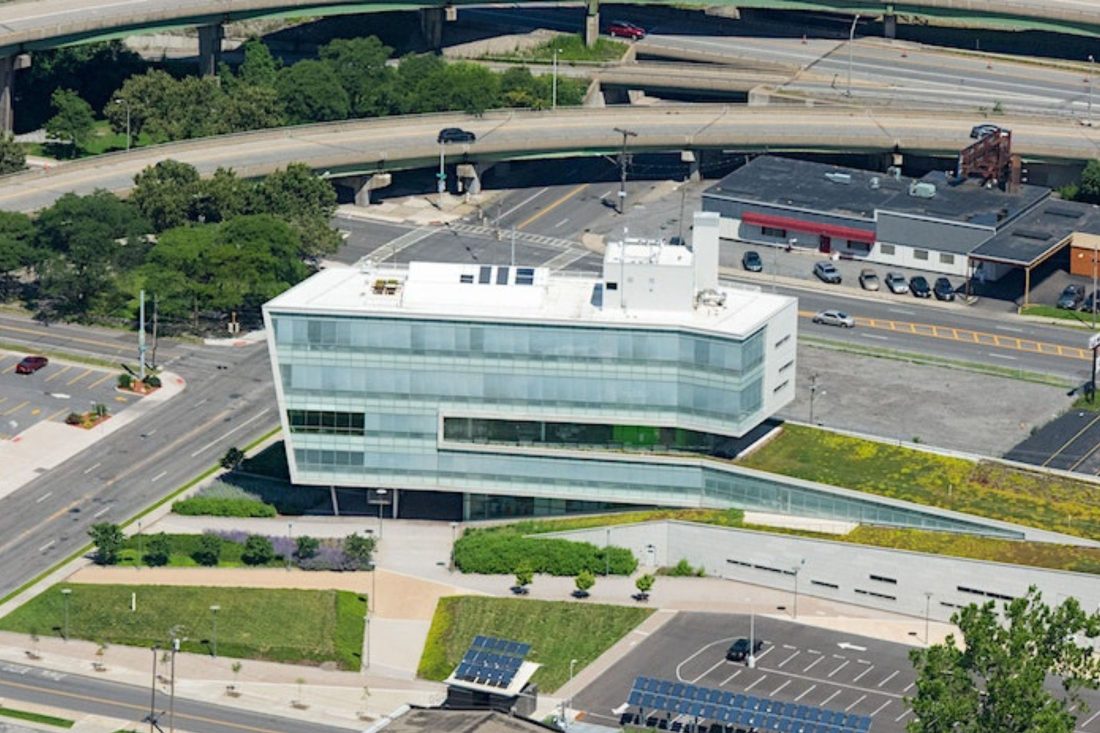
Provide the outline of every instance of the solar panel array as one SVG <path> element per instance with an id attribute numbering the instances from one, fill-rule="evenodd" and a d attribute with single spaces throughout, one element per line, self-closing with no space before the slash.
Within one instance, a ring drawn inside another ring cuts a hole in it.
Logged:
<path id="1" fill-rule="evenodd" d="M 502 688 L 507 688 L 512 682 L 530 648 L 529 644 L 477 635 L 459 664 L 454 676 L 458 679 L 478 684 Z"/>
<path id="2" fill-rule="evenodd" d="M 786 703 L 739 693 L 643 677 L 637 677 L 628 699 L 630 705 L 639 707 L 644 714 L 648 711 L 657 711 L 714 721 L 721 724 L 788 733 L 866 733 L 871 728 L 871 718 L 794 703 Z"/>

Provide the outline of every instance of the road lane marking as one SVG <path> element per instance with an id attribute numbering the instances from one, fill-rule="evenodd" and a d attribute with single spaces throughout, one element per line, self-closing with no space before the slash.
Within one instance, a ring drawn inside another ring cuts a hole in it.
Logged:
<path id="1" fill-rule="evenodd" d="M 693 684 L 697 683 L 700 679 L 702 679 L 711 672 L 718 668 L 726 663 L 726 659 L 720 659 L 719 661 L 689 682 Z"/>
<path id="2" fill-rule="evenodd" d="M 688 664 L 698 656 L 713 647 L 719 645 L 728 644 L 738 637 L 727 637 L 729 638 L 720 639 L 706 644 L 701 647 L 679 663 L 676 668 L 676 676 L 679 681 L 684 682 L 689 682 L 683 676 L 682 670 L 684 666 Z"/>
<path id="3" fill-rule="evenodd" d="M 875 334 L 871 334 L 863 332 L 860 332 L 860 336 L 864 338 L 872 339 L 877 340 L 887 341 L 890 339 L 886 336 Z"/>
<path id="4" fill-rule="evenodd" d="M 162 478 L 167 474 L 167 473 L 166 469 L 155 476 L 151 479 L 151 482 L 155 482 Z"/>
<path id="5" fill-rule="evenodd" d="M 67 386 L 71 386 L 93 372 L 93 369 L 86 369 L 86 370 L 66 383 Z"/>
<path id="6" fill-rule="evenodd" d="M 867 698 L 867 695 L 865 694 L 849 705 L 844 709 L 844 713 L 849 711 L 856 706 L 865 699 Z"/>
<path id="7" fill-rule="evenodd" d="M 916 684 L 912 682 L 904 688 L 902 692 L 904 693 L 908 693 L 915 685 Z"/>
<path id="8" fill-rule="evenodd" d="M 747 687 L 745 689 L 745 693 L 752 689 L 758 684 L 767 678 L 769 675 L 765 674 Z"/>
<path id="9" fill-rule="evenodd" d="M 777 665 L 777 666 L 781 668 L 794 658 L 800 654 L 800 651 L 796 651 L 789 656 Z"/>
<path id="10" fill-rule="evenodd" d="M 37 499 L 36 498 L 35 504 L 40 503 L 44 501 L 52 495 L 53 491 L 48 491 Z"/>
<path id="11" fill-rule="evenodd" d="M 192 458 L 212 447 L 225 438 L 258 419 L 268 412 L 270 408 L 265 408 L 264 410 L 245 421 L 218 437 L 214 439 L 190 454 Z"/>
<path id="12" fill-rule="evenodd" d="M 1009 360 L 1016 360 L 1017 357 L 1009 355 L 995 353 L 991 352 L 987 352 L 987 355 L 992 357 Z"/>
<path id="13" fill-rule="evenodd" d="M 91 466 L 83 471 L 83 474 L 86 475 L 97 468 L 102 464 L 98 462 L 97 463 Z"/>
<path id="14" fill-rule="evenodd" d="M 817 685 L 815 684 L 810 684 L 812 685 L 794 699 L 795 703 L 799 701 L 808 694 L 815 689 L 816 689 Z"/>
<path id="15" fill-rule="evenodd" d="M 818 656 L 810 665 L 803 669 L 803 673 L 807 672 L 813 667 L 824 659 L 824 656 Z"/>
<path id="16" fill-rule="evenodd" d="M 912 713 L 912 708 L 908 708 L 893 720 L 895 722 L 899 722 Z"/>
<path id="17" fill-rule="evenodd" d="M 110 510 L 110 506 L 105 506 L 93 515 L 93 518 L 98 518 L 104 515 Z"/>
<path id="18" fill-rule="evenodd" d="M 44 552 L 55 544 L 56 544 L 56 540 L 52 540 L 47 543 L 39 548 L 38 552 Z"/>
<path id="19" fill-rule="evenodd" d="M 843 662 L 831 672 L 826 677 L 831 678 L 844 668 L 850 664 L 850 660 L 846 660 Z"/>
<path id="20" fill-rule="evenodd" d="M 886 700 L 885 702 L 869 714 L 869 717 L 873 717 L 880 712 L 890 704 L 891 704 L 892 700 Z"/>
<path id="21" fill-rule="evenodd" d="M 755 661 L 758 662 L 776 647 L 773 645 L 764 650 L 758 655 L 755 656 Z"/>
<path id="22" fill-rule="evenodd" d="M 771 696 L 775 696 L 782 690 L 791 683 L 791 680 L 786 680 L 778 687 L 770 693 Z"/>
<path id="23" fill-rule="evenodd" d="M 856 676 L 852 681 L 854 683 L 858 682 L 860 679 L 874 669 L 874 665 L 870 665 Z"/>
<path id="24" fill-rule="evenodd" d="M 543 187 L 530 196 L 526 198 L 514 206 L 503 212 L 498 214 L 496 218 L 496 223 L 499 228 L 501 218 L 502 219 L 508 216 L 528 203 L 549 190 L 549 187 Z"/>
<path id="25" fill-rule="evenodd" d="M 516 226 L 515 229 L 523 229 L 533 223 L 558 207 L 588 187 L 588 182 L 577 186 L 553 202 L 548 206 L 532 215 Z"/>
<path id="26" fill-rule="evenodd" d="M 554 225 L 553 228 L 559 228 L 565 224 L 568 223 L 569 219 L 570 218 L 566 217 L 561 220 Z"/>
<path id="27" fill-rule="evenodd" d="M 876 687 L 881 688 L 885 685 L 896 676 L 899 674 L 899 670 L 895 670 L 888 676 L 880 682 Z"/>
<path id="28" fill-rule="evenodd" d="M 719 686 L 724 686 L 738 676 L 745 670 L 739 669 L 732 674 L 723 681 Z"/>
<path id="29" fill-rule="evenodd" d="M 842 690 L 838 689 L 831 695 L 819 704 L 819 707 L 823 707 L 829 702 L 836 697 L 841 694 Z"/>
<path id="30" fill-rule="evenodd" d="M 1100 715 L 1100 710 L 1098 710 L 1083 723 L 1078 728 L 1084 728 L 1088 725 Z"/>

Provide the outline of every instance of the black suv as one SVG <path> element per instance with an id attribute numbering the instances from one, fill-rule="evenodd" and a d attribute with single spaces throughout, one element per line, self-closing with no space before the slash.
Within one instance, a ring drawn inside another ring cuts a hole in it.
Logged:
<path id="1" fill-rule="evenodd" d="M 460 128 L 445 128 L 439 131 L 437 139 L 437 143 L 473 143 L 476 139 L 476 135 L 472 132 L 464 130 Z"/>
<path id="2" fill-rule="evenodd" d="M 734 641 L 726 652 L 726 660 L 731 661 L 741 661 L 749 657 L 750 643 L 749 639 L 742 637 Z M 763 641 L 757 639 L 752 645 L 752 652 L 754 656 L 763 648 Z"/>
<path id="3" fill-rule="evenodd" d="M 931 289 L 926 278 L 922 276 L 913 276 L 909 282 L 909 289 L 914 296 L 920 298 L 930 298 L 932 294 Z"/>
<path id="4" fill-rule="evenodd" d="M 1078 308 L 1085 298 L 1085 290 L 1081 285 L 1071 284 L 1066 286 L 1060 295 L 1057 301 L 1057 307 L 1061 309 L 1067 309 L 1074 310 Z"/>
<path id="5" fill-rule="evenodd" d="M 934 295 L 938 300 L 947 301 L 955 301 L 955 288 L 946 277 L 941 277 L 936 279 L 933 288 Z"/>

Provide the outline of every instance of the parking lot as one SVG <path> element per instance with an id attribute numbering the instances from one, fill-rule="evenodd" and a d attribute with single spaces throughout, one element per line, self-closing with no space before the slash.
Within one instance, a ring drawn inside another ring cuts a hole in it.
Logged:
<path id="1" fill-rule="evenodd" d="M 86 412 L 96 403 L 104 403 L 113 414 L 119 412 L 129 403 L 136 401 L 137 397 L 120 394 L 115 389 L 116 372 L 101 368 L 51 360 L 46 367 L 30 375 L 15 374 L 15 366 L 27 354 L 10 352 L 0 352 L 0 440 L 10 439 L 43 420 L 62 422 L 70 412 Z"/>
<path id="2" fill-rule="evenodd" d="M 753 669 L 744 662 L 726 662 L 725 651 L 736 638 L 750 636 L 750 617 L 745 615 L 698 613 L 680 613 L 632 649 L 627 655 L 573 698 L 573 708 L 584 713 L 584 719 L 596 724 L 619 724 L 621 714 L 628 711 L 627 699 L 635 677 L 644 676 L 842 712 L 870 717 L 874 733 L 902 733 L 913 714 L 903 698 L 915 695 L 915 675 L 908 657 L 909 646 L 808 626 L 769 617 L 755 617 L 755 638 L 764 642 Z M 1077 733 L 1100 733 L 1100 694 L 1088 690 L 1082 695 L 1089 711 L 1079 717 Z M 695 722 L 686 716 L 681 722 Z"/>

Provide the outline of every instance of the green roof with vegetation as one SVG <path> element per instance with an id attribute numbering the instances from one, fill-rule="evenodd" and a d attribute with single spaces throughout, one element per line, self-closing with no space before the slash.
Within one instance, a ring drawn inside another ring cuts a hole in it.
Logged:
<path id="1" fill-rule="evenodd" d="M 568 680 L 570 659 L 577 659 L 577 669 L 584 668 L 653 613 L 653 608 L 469 596 L 456 596 L 439 599 L 417 673 L 425 679 L 444 680 L 452 673 L 477 634 L 523 642 L 532 645 L 526 660 L 542 664 L 532 679 L 541 689 L 551 693 Z"/>

